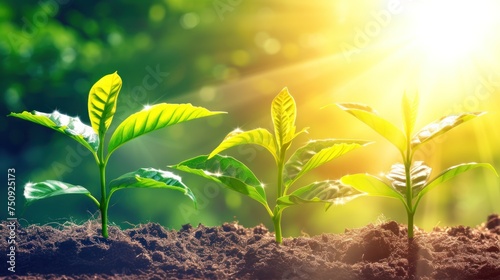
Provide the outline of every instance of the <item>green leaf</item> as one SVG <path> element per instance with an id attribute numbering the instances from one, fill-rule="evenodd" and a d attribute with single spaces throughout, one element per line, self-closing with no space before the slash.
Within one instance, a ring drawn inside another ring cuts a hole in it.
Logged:
<path id="1" fill-rule="evenodd" d="M 425 165 L 423 161 L 417 161 L 412 164 L 410 170 L 410 174 L 412 190 L 412 197 L 415 197 L 418 193 L 426 184 L 432 170 L 431 168 Z M 405 167 L 402 163 L 399 163 L 392 165 L 391 170 L 385 177 L 390 180 L 393 188 L 400 192 L 402 195 L 406 197 L 406 192 L 407 188 L 406 183 L 406 172 Z"/>
<path id="2" fill-rule="evenodd" d="M 300 188 L 288 195 L 278 198 L 277 202 L 278 206 L 282 209 L 293 205 L 297 205 L 309 203 L 326 203 L 332 205 L 344 204 L 345 203 L 364 194 L 347 185 L 342 184 L 339 180 L 326 180 L 328 181 L 315 182 Z"/>
<path id="3" fill-rule="evenodd" d="M 243 194 L 259 202 L 267 207 L 267 203 L 265 191 L 263 185 L 256 177 L 250 169 L 242 163 L 234 158 L 216 155 L 209 159 L 207 155 L 202 155 L 168 167 L 189 173 L 198 175 L 224 185 L 226 187 L 232 190 Z"/>
<path id="4" fill-rule="evenodd" d="M 114 115 L 116 110 L 117 100 L 123 82 L 117 72 L 112 73 L 103 77 L 93 85 L 89 93 L 88 102 L 88 111 L 92 127 L 102 141 L 107 130 L 111 124 Z"/>
<path id="5" fill-rule="evenodd" d="M 498 176 L 495 169 L 490 164 L 486 163 L 477 163 L 474 162 L 470 163 L 466 163 L 453 166 L 444 171 L 428 183 L 423 188 L 418 194 L 417 199 L 419 200 L 428 192 L 433 189 L 440 184 L 445 182 L 457 176 L 462 173 L 475 168 L 482 167 L 487 168 L 493 171 Z"/>
<path id="6" fill-rule="evenodd" d="M 99 208 L 99 203 L 91 194 L 87 189 L 81 186 L 76 186 L 71 184 L 53 180 L 48 180 L 43 182 L 33 183 L 26 183 L 24 190 L 24 196 L 26 200 L 28 205 L 38 200 L 61 195 L 68 194 L 82 194 L 87 196 L 92 199 Z"/>
<path id="7" fill-rule="evenodd" d="M 309 127 L 306 127 L 302 129 L 298 132 L 296 132 L 290 140 L 291 141 L 301 134 L 304 133 L 308 133 L 308 131 Z"/>
<path id="8" fill-rule="evenodd" d="M 337 104 L 339 108 L 349 113 L 358 119 L 366 124 L 386 139 L 395 146 L 402 152 L 406 152 L 406 138 L 402 131 L 392 124 L 378 115 L 375 110 L 365 105 L 353 103 L 341 103 Z"/>
<path id="9" fill-rule="evenodd" d="M 434 122 L 429 124 L 420 130 L 412 139 L 411 143 L 413 150 L 417 149 L 423 144 L 439 136 L 463 123 L 467 121 L 475 118 L 486 113 L 484 112 L 474 112 L 472 113 L 463 113 L 455 115 L 449 115 L 442 118 Z"/>
<path id="10" fill-rule="evenodd" d="M 98 150 L 99 142 L 98 136 L 91 127 L 82 123 L 78 117 L 74 118 L 60 113 L 57 110 L 50 114 L 36 111 L 30 112 L 25 111 L 21 113 L 12 113 L 7 115 L 29 121 L 50 128 L 66 135 L 70 137 L 78 142 L 94 153 Z"/>
<path id="11" fill-rule="evenodd" d="M 209 159 L 223 151 L 229 148 L 240 145 L 247 144 L 254 144 L 259 145 L 267 149 L 272 155 L 276 161 L 278 161 L 277 150 L 274 136 L 267 130 L 262 128 L 252 130 L 248 131 L 243 131 L 238 129 L 228 134 L 222 142 L 213 150 L 209 156 Z"/>
<path id="12" fill-rule="evenodd" d="M 296 135 L 295 133 L 296 129 L 295 125 L 296 115 L 296 105 L 295 101 L 288 91 L 286 87 L 273 99 L 271 110 L 275 133 L 277 143 L 280 148 L 292 141 L 292 140 Z"/>
<path id="13" fill-rule="evenodd" d="M 178 191 L 189 197 L 194 203 L 196 208 L 197 201 L 193 193 L 182 181 L 181 177 L 171 172 L 150 168 L 142 168 L 132 172 L 127 173 L 111 181 L 109 185 L 110 190 L 110 195 L 116 191 L 121 189 L 132 188 L 153 188 L 166 189 Z"/>
<path id="14" fill-rule="evenodd" d="M 402 200 L 405 203 L 403 196 L 390 186 L 383 181 L 376 177 L 372 175 L 368 174 L 354 174 L 352 175 L 347 175 L 341 178 L 341 182 L 347 185 L 349 185 L 361 192 L 366 193 L 371 196 L 377 196 L 394 198 Z"/>
<path id="15" fill-rule="evenodd" d="M 288 188 L 294 182 L 307 172 L 328 162 L 348 152 L 368 143 L 367 141 L 339 139 L 326 139 L 322 140 L 312 140 L 302 147 L 296 150 L 284 166 L 284 171 L 283 176 L 285 184 Z"/>
<path id="16" fill-rule="evenodd" d="M 402 107 L 404 123 L 405 133 L 406 131 L 406 137 L 410 138 L 412 134 L 414 129 L 417 117 L 418 111 L 418 102 L 419 104 L 418 94 L 417 94 L 412 97 L 410 97 L 405 93 L 403 98 Z"/>
<path id="17" fill-rule="evenodd" d="M 164 127 L 196 119 L 226 113 L 224 112 L 213 112 L 201 107 L 196 107 L 189 104 L 168 104 L 162 103 L 153 106 L 131 115 L 119 125 L 111 137 L 108 147 L 109 154 L 125 143 L 137 137 Z"/>

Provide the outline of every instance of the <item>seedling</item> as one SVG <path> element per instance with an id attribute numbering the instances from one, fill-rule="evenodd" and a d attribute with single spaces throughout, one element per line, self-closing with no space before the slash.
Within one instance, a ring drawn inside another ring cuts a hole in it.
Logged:
<path id="1" fill-rule="evenodd" d="M 347 175 L 341 178 L 342 183 L 350 185 L 359 191 L 364 192 L 371 196 L 378 196 L 394 198 L 399 200 L 404 204 L 408 219 L 408 238 L 412 239 L 414 235 L 413 225 L 415 212 L 419 203 L 424 195 L 442 183 L 447 181 L 464 172 L 477 167 L 485 167 L 497 172 L 490 164 L 473 162 L 460 164 L 449 168 L 431 180 L 429 180 L 432 169 L 421 161 L 413 162 L 414 153 L 424 144 L 463 123 L 484 114 L 483 112 L 463 113 L 445 116 L 436 121 L 429 124 L 412 136 L 417 117 L 418 105 L 418 95 L 411 98 L 404 94 L 402 106 L 404 125 L 404 132 L 377 114 L 375 110 L 365 105 L 350 103 L 343 103 L 337 104 L 341 109 L 349 113 L 372 128 L 396 147 L 400 151 L 404 164 L 394 164 L 390 173 L 386 176 L 387 180 L 368 174 L 361 174 Z"/>
<path id="2" fill-rule="evenodd" d="M 289 193 L 290 187 L 302 176 L 313 169 L 322 165 L 350 151 L 365 145 L 367 141 L 327 139 L 310 141 L 305 145 L 297 150 L 285 163 L 286 153 L 295 138 L 307 129 L 296 132 L 296 102 L 285 87 L 273 100 L 271 110 L 274 127 L 274 135 L 264 128 L 259 128 L 248 131 L 236 130 L 228 134 L 218 147 L 214 149 L 210 155 L 199 156 L 170 167 L 207 178 L 219 183 L 232 190 L 248 196 L 262 204 L 266 209 L 274 224 L 276 243 L 282 243 L 281 219 L 283 210 L 290 206 L 308 203 L 325 203 L 327 208 L 333 204 L 342 204 L 363 194 L 343 184 L 338 180 L 332 181 L 330 180 L 310 183 Z M 273 210 L 269 206 L 264 187 L 251 170 L 241 162 L 232 157 L 217 155 L 223 151 L 232 147 L 246 144 L 255 144 L 264 147 L 274 158 L 277 168 L 277 179 L 276 184 L 277 200 Z"/>
<path id="3" fill-rule="evenodd" d="M 55 111 L 49 114 L 35 111 L 31 112 L 13 113 L 8 115 L 36 123 L 55 130 L 72 138 L 87 148 L 93 154 L 99 170 L 101 196 L 99 200 L 84 187 L 63 182 L 51 180 L 35 183 L 27 183 L 24 190 L 24 195 L 28 205 L 38 200 L 65 194 L 82 194 L 90 198 L 99 208 L 101 215 L 103 237 L 107 238 L 108 208 L 111 197 L 118 190 L 130 188 L 155 188 L 175 190 L 181 192 L 192 200 L 196 208 L 196 199 L 192 192 L 182 181 L 180 177 L 170 172 L 151 168 L 141 168 L 136 171 L 124 174 L 108 183 L 106 181 L 106 169 L 108 161 L 112 153 L 125 143 L 135 138 L 158 129 L 191 120 L 223 113 L 225 112 L 213 112 L 201 107 L 196 107 L 189 104 L 169 104 L 163 103 L 146 107 L 141 111 L 131 115 L 118 125 L 110 139 L 105 154 L 104 147 L 105 136 L 111 124 L 116 110 L 118 96 L 123 83 L 120 77 L 116 72 L 101 78 L 98 82 L 94 84 L 89 93 L 88 108 L 91 126 L 86 125 L 77 117 L 70 117 Z"/>

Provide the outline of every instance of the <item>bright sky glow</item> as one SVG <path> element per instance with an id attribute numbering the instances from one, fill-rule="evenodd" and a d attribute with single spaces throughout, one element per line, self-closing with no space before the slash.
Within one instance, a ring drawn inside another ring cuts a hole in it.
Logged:
<path id="1" fill-rule="evenodd" d="M 440 61 L 458 59 L 464 56 L 471 55 L 480 50 L 489 36 L 494 36 L 495 33 L 490 30 L 492 20 L 497 17 L 494 13 L 494 7 L 491 1 L 474 1 L 466 0 L 460 1 L 446 0 L 434 1 L 426 0 L 415 11 L 413 21 L 413 26 L 417 45 L 429 59 L 436 59 Z"/>

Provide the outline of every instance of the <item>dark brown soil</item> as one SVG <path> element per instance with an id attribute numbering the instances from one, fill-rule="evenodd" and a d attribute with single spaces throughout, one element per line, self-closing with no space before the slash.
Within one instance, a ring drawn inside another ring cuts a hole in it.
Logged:
<path id="1" fill-rule="evenodd" d="M 132 229 L 122 231 L 115 227 L 110 227 L 110 239 L 100 238 L 100 227 L 95 221 L 81 225 L 66 226 L 61 230 L 46 226 L 32 226 L 17 229 L 16 274 L 12 273 L 5 268 L 0 271 L 0 275 L 10 279 L 44 279 L 48 278 L 71 279 L 94 279 L 98 278 L 121 279 L 345 279 L 500 279 L 500 219 L 498 215 L 491 215 L 486 223 L 475 228 L 465 227 L 438 228 L 428 233 L 419 230 L 410 245 L 406 237 L 407 228 L 394 222 L 366 226 L 360 229 L 348 230 L 343 234 L 325 234 L 313 237 L 286 238 L 282 245 L 275 244 L 273 236 L 263 225 L 248 229 L 235 223 L 214 227 L 199 226 L 194 228 L 187 224 L 179 231 L 165 229 L 157 224 L 148 224 Z M 7 238 L 9 231 L 4 222 L 0 227 L 2 250 L 7 247 Z M 2 260 L 7 255 L 2 252 Z"/>

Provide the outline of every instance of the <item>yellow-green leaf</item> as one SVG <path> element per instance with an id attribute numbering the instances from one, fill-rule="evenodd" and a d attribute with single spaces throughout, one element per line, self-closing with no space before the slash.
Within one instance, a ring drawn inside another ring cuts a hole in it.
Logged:
<path id="1" fill-rule="evenodd" d="M 62 114 L 57 111 L 49 114 L 36 111 L 30 112 L 25 111 L 21 113 L 12 113 L 7 115 L 29 121 L 47 127 L 64 134 L 70 137 L 78 142 L 94 153 L 98 150 L 99 142 L 98 136 L 91 127 L 82 123 L 78 117 L 72 117 Z"/>
<path id="2" fill-rule="evenodd" d="M 271 110 L 277 144 L 278 144 L 280 148 L 291 141 L 294 138 L 296 129 L 295 125 L 296 115 L 296 105 L 295 101 L 288 91 L 286 87 L 273 99 Z"/>
<path id="3" fill-rule="evenodd" d="M 92 127 L 102 141 L 105 133 L 111 124 L 114 115 L 116 110 L 117 100 L 123 82 L 117 72 L 112 73 L 103 77 L 93 85 L 89 93 L 88 104 L 89 117 L 91 122 Z"/>
<path id="4" fill-rule="evenodd" d="M 297 205 L 311 203 L 324 203 L 330 206 L 333 205 L 337 205 L 346 203 L 356 198 L 365 194 L 358 191 L 350 186 L 342 184 L 339 180 L 326 180 L 328 181 L 315 182 L 296 190 L 290 194 L 277 199 L 277 203 L 281 209 L 294 205 Z"/>
<path id="5" fill-rule="evenodd" d="M 241 162 L 231 157 L 216 155 L 210 159 L 206 156 L 200 156 L 186 160 L 176 165 L 170 166 L 169 167 L 206 178 L 221 184 L 227 188 L 245 195 L 257 201 L 268 208 L 265 191 L 263 185 L 249 168 Z"/>
<path id="6" fill-rule="evenodd" d="M 367 141 L 355 140 L 331 139 L 325 139 L 321 140 L 313 140 L 297 150 L 290 158 L 285 165 L 283 174 L 284 182 L 287 188 L 291 185 L 303 175 L 311 170 L 324 164 L 350 151 L 360 147 L 368 143 Z"/>
<path id="7" fill-rule="evenodd" d="M 371 196 L 377 196 L 394 198 L 398 199 L 402 201 L 406 204 L 403 196 L 398 192 L 386 183 L 378 178 L 372 175 L 368 174 L 355 174 L 351 175 L 346 175 L 341 178 L 341 182 L 345 184 L 349 185 L 361 192 L 366 193 Z"/>
<path id="8" fill-rule="evenodd" d="M 487 163 L 477 163 L 474 162 L 470 163 L 466 163 L 453 166 L 444 171 L 435 178 L 425 185 L 419 193 L 418 192 L 417 199 L 420 200 L 422 196 L 439 185 L 457 176 L 462 173 L 475 168 L 482 167 L 487 168 L 491 170 L 498 176 L 494 167 Z"/>
<path id="9" fill-rule="evenodd" d="M 162 103 L 153 106 L 131 115 L 120 124 L 114 132 L 108 145 L 108 152 L 110 154 L 120 146 L 129 141 L 137 137 L 152 131 L 172 125 L 196 119 L 226 113 L 224 112 L 216 112 L 210 111 L 205 108 L 192 106 L 191 104 L 170 104 Z"/>
<path id="10" fill-rule="evenodd" d="M 341 103 L 337 104 L 339 108 L 349 113 L 370 127 L 378 133 L 385 138 L 395 146 L 402 152 L 406 152 L 406 138 L 402 131 L 388 121 L 379 116 L 371 107 L 365 105 L 353 103 Z"/>
<path id="11" fill-rule="evenodd" d="M 229 148 L 240 145 L 247 144 L 254 144 L 259 145 L 267 149 L 272 155 L 276 161 L 278 160 L 277 151 L 275 140 L 274 136 L 267 130 L 262 128 L 252 130 L 248 131 L 243 131 L 239 129 L 235 130 L 227 135 L 223 141 L 213 150 L 209 156 L 209 159 L 223 151 Z"/>
<path id="12" fill-rule="evenodd" d="M 463 113 L 455 115 L 449 115 L 429 124 L 423 128 L 412 138 L 411 145 L 414 150 L 418 149 L 421 145 L 439 136 L 463 123 L 470 120 L 482 115 L 486 112 L 473 112 L 471 113 Z"/>

